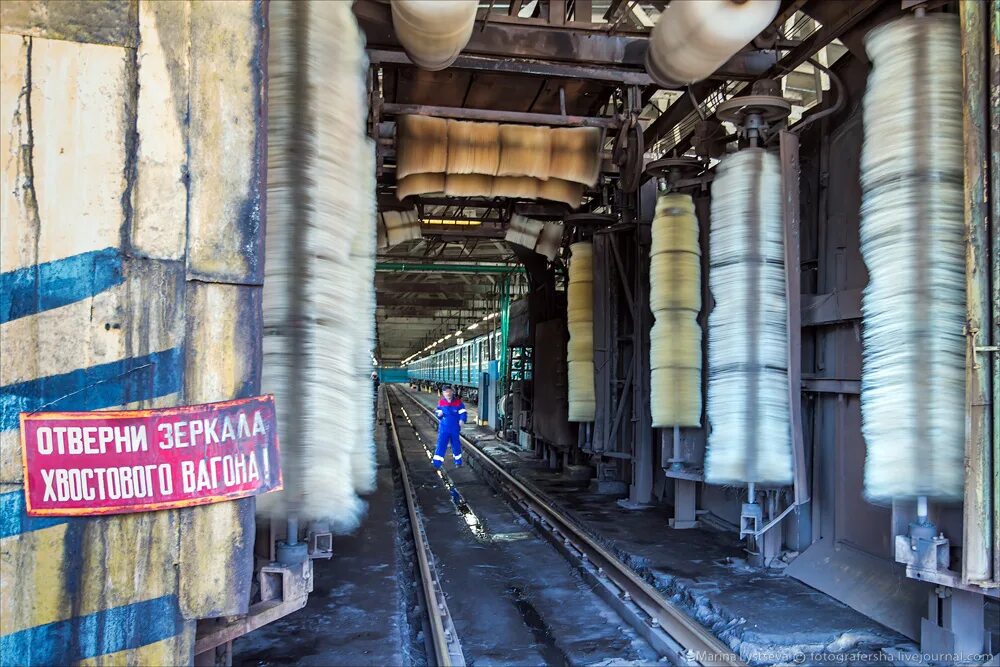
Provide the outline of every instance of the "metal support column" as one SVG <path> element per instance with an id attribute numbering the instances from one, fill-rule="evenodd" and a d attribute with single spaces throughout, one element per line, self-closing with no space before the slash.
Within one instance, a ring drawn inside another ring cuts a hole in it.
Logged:
<path id="1" fill-rule="evenodd" d="M 989 181 L 990 151 L 988 129 L 988 114 L 990 99 L 987 93 L 990 60 L 987 54 L 987 45 L 990 4 L 977 2 L 963 2 L 959 4 L 962 35 L 963 95 L 963 132 L 965 156 L 965 215 L 967 230 L 967 325 L 966 392 L 967 400 L 966 465 L 962 578 L 963 583 L 987 583 L 996 577 L 993 567 L 993 506 L 995 463 L 993 459 L 991 400 L 992 365 L 995 361 L 995 341 L 991 341 L 989 206 L 987 202 L 987 185 Z"/>

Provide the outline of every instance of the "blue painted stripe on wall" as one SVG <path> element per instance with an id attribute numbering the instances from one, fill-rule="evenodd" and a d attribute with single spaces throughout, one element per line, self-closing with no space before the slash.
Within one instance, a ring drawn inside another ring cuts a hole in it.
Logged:
<path id="1" fill-rule="evenodd" d="M 46 528 L 65 523 L 69 520 L 63 517 L 29 517 L 26 513 L 26 505 L 23 490 L 0 494 L 0 539 L 23 533 Z"/>
<path id="2" fill-rule="evenodd" d="M 64 374 L 44 377 L 0 387 L 0 432 L 19 427 L 19 412 L 50 411 L 85 411 L 124 405 L 130 402 L 149 399 L 175 392 L 181 388 L 184 362 L 182 348 L 178 347 L 147 355 L 75 370 Z"/>
<path id="3" fill-rule="evenodd" d="M 176 636 L 183 622 L 176 596 L 171 595 L 100 611 L 95 613 L 30 628 L 0 637 L 0 655 L 12 657 L 18 665 L 67 665 L 86 659 L 139 647 Z"/>
<path id="4" fill-rule="evenodd" d="M 86 299 L 123 282 L 123 256 L 115 247 L 89 252 L 0 274 L 0 324 Z"/>

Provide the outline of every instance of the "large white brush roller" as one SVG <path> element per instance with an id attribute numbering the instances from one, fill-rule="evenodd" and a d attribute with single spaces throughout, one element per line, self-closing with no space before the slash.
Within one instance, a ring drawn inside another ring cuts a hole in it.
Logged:
<path id="1" fill-rule="evenodd" d="M 277 395 L 278 425 L 282 442 L 285 491 L 258 498 L 259 511 L 277 514 L 294 513 L 303 519 L 326 519 L 338 532 L 356 528 L 364 507 L 357 491 L 369 488 L 374 469 L 369 406 L 358 408 L 357 396 L 368 395 L 360 378 L 360 358 L 370 350 L 372 318 L 369 291 L 374 279 L 374 146 L 366 136 L 365 85 L 367 70 L 363 41 L 348 3 L 301 2 L 272 4 L 270 12 L 268 156 L 276 177 L 268 179 L 267 235 L 263 308 L 264 319 L 262 390 Z M 368 304 L 360 316 L 356 306 L 360 297 Z"/>
<path id="2" fill-rule="evenodd" d="M 752 40 L 774 20 L 781 4 L 779 0 L 687 0 L 668 4 L 651 32 L 646 59 L 646 70 L 656 82 L 665 87 L 678 87 L 708 78 Z"/>
<path id="3" fill-rule="evenodd" d="M 701 307 L 701 253 L 699 243 L 699 229 L 692 198 L 682 194 L 664 194 L 658 198 L 651 230 L 650 307 L 655 319 L 650 335 L 651 399 L 650 405 L 653 427 L 700 426 L 702 405 L 701 370 L 702 363 L 701 330 L 696 320 Z"/>
<path id="4" fill-rule="evenodd" d="M 579 242 L 570 245 L 569 282 L 567 298 L 568 320 L 570 331 L 567 359 L 568 363 L 568 385 L 569 421 L 578 422 L 594 421 L 596 411 L 593 358 L 593 255 L 592 244 L 588 242 Z"/>
<path id="5" fill-rule="evenodd" d="M 392 0 L 391 5 L 393 24 L 396 35 L 411 61 L 419 67 L 433 71 L 444 69 L 451 65 L 468 43 L 472 33 L 478 7 L 478 0 Z"/>
<path id="6" fill-rule="evenodd" d="M 715 303 L 708 320 L 709 365 L 707 414 L 710 426 L 705 465 L 705 481 L 716 484 L 736 483 L 789 484 L 793 478 L 787 376 L 788 344 L 780 174 L 777 157 L 758 148 L 749 148 L 722 159 L 712 189 L 709 284 Z"/>
<path id="7" fill-rule="evenodd" d="M 959 24 L 953 14 L 903 18 L 873 30 L 866 38 L 866 48 L 873 65 L 864 99 L 864 140 L 861 162 L 862 207 L 860 229 L 862 255 L 869 272 L 869 282 L 863 293 L 863 362 L 861 396 L 862 428 L 867 446 L 865 497 L 877 501 L 924 496 L 957 501 L 963 494 L 966 339 L 963 334 L 966 306 L 963 190 L 962 79 Z"/>
<path id="8" fill-rule="evenodd" d="M 413 174 L 434 173 L 444 173 L 447 167 L 448 153 L 448 119 L 417 115 L 400 115 L 396 121 L 396 175 L 397 181 Z"/>

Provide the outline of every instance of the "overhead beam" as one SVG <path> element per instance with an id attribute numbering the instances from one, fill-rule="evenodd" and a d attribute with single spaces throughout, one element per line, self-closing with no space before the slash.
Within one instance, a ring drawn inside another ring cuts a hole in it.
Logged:
<path id="1" fill-rule="evenodd" d="M 383 116 L 416 115 L 424 115 L 467 120 L 572 127 L 616 128 L 619 124 L 618 119 L 607 117 L 594 117 L 509 111 L 410 104 L 384 103 L 381 108 Z"/>
<path id="2" fill-rule="evenodd" d="M 382 307 L 401 306 L 411 308 L 435 308 L 442 309 L 461 308 L 465 302 L 460 298 L 441 298 L 437 299 L 429 298 L 402 297 L 383 292 L 377 294 L 377 305 Z"/>
<path id="3" fill-rule="evenodd" d="M 492 14 L 488 23 L 478 22 L 468 44 L 463 50 L 464 54 L 608 65 L 643 67 L 647 38 L 643 35 L 609 35 L 603 32 L 606 26 L 573 23 L 568 26 L 551 26 L 543 19 L 525 19 Z M 372 0 L 357 0 L 352 7 L 360 27 L 364 30 L 368 47 L 400 48 L 400 44 L 394 32 L 389 4 Z"/>
<path id="4" fill-rule="evenodd" d="M 520 267 L 514 266 L 478 264 L 415 263 L 394 262 L 376 262 L 376 272 L 424 272 L 447 273 L 498 274 L 510 273 L 520 269 Z"/>
<path id="5" fill-rule="evenodd" d="M 465 295 L 487 296 L 493 292 L 495 288 L 490 285 L 469 284 L 458 282 L 454 282 L 435 284 L 411 284 L 406 282 L 376 283 L 376 291 L 390 291 L 401 293 L 426 294 L 436 294 L 459 293 Z"/>
<path id="6" fill-rule="evenodd" d="M 599 67 L 533 59 L 512 59 L 507 57 L 489 56 L 460 55 L 450 67 L 454 69 L 500 73 L 507 73 L 548 78 L 563 78 L 645 86 L 653 81 L 644 70 L 609 67 Z M 412 64 L 405 52 L 386 49 L 368 49 L 369 62 L 408 65 Z"/>

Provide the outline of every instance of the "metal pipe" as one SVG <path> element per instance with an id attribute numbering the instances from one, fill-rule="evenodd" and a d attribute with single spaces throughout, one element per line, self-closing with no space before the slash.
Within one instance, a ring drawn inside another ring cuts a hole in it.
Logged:
<path id="1" fill-rule="evenodd" d="M 298 534 L 299 524 L 298 517 L 295 513 L 287 515 L 286 540 L 286 545 L 293 546 L 298 543 Z"/>
<path id="2" fill-rule="evenodd" d="M 382 106 L 382 115 L 387 116 L 412 115 L 422 115 L 470 120 L 511 123 L 522 123 L 536 125 L 608 128 L 617 128 L 620 124 L 617 119 L 608 117 L 591 117 L 523 112 L 501 111 L 486 109 L 460 108 L 425 105 L 387 103 Z"/>
<path id="3" fill-rule="evenodd" d="M 673 429 L 673 461 L 671 467 L 672 469 L 677 470 L 682 468 L 680 457 L 680 427 L 674 424 Z"/>
<path id="4" fill-rule="evenodd" d="M 519 266 L 497 265 L 444 264 L 429 263 L 377 262 L 375 271 L 380 273 L 393 272 L 426 272 L 451 273 L 498 274 L 505 274 L 519 270 Z"/>
<path id="5" fill-rule="evenodd" d="M 918 523 L 926 523 L 928 518 L 928 501 L 926 496 L 919 496 L 917 499 L 917 513 Z"/>

